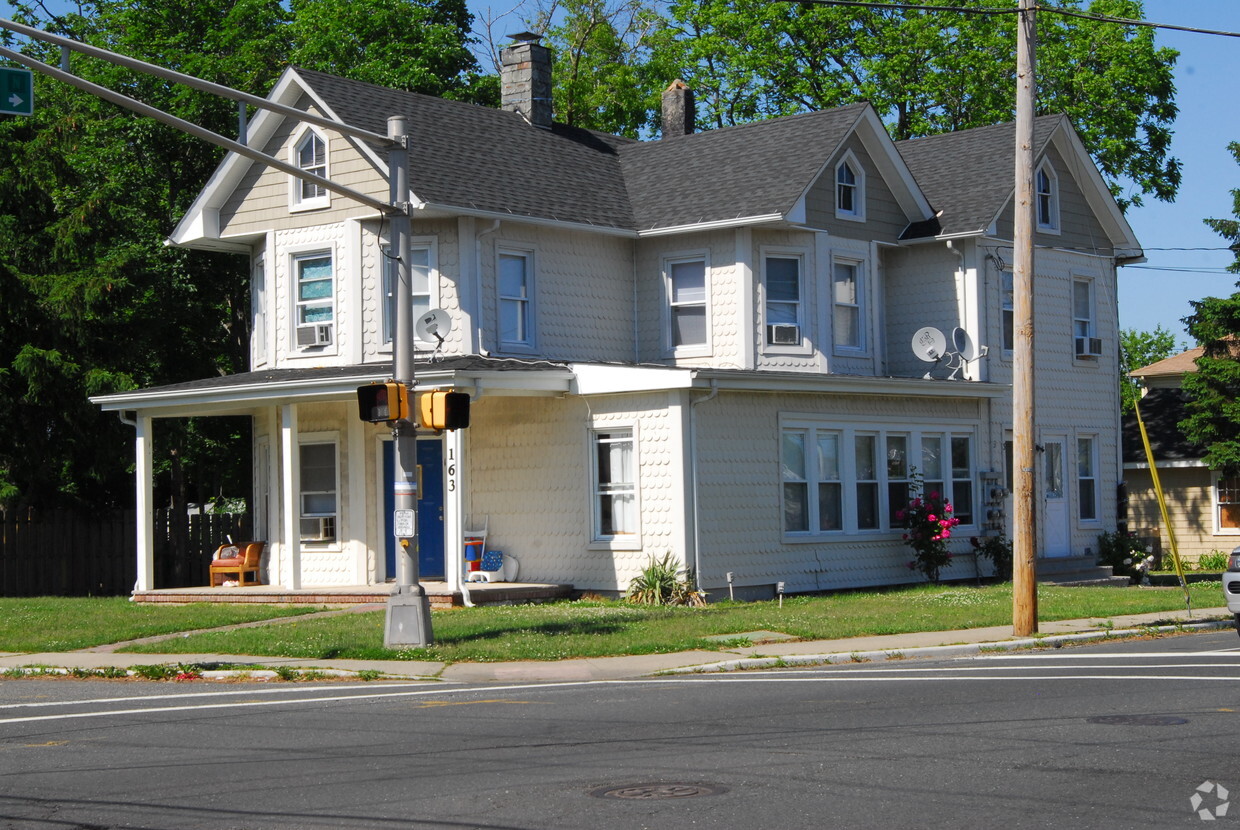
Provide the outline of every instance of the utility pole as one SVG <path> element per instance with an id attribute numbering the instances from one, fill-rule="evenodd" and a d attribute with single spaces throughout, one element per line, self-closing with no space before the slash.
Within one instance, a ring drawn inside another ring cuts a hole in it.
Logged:
<path id="1" fill-rule="evenodd" d="M 1015 134 L 1014 262 L 1013 271 L 1014 316 L 1013 391 L 1012 395 L 1014 499 L 1013 510 L 1013 632 L 1015 636 L 1029 636 L 1037 631 L 1036 557 L 1038 536 L 1035 491 L 1034 345 L 1033 306 L 1035 204 L 1033 131 L 1036 97 L 1036 33 L 1035 0 L 1019 0 L 1017 58 Z"/>
<path id="2" fill-rule="evenodd" d="M 397 580 L 395 592 L 389 597 L 385 618 L 385 647 L 431 645 L 433 641 L 428 597 L 419 580 L 417 513 L 418 489 L 415 420 L 406 412 L 406 417 L 395 422 L 393 428 L 395 449 L 393 490 L 396 515 L 406 519 L 396 522 L 397 548 Z M 412 306 L 408 160 L 406 117 L 397 115 L 388 118 L 388 138 L 397 143 L 389 150 L 390 201 L 398 210 L 390 217 L 391 247 L 396 257 L 395 324 L 393 356 L 393 379 L 407 388 L 410 404 L 415 400 L 414 354 Z"/>

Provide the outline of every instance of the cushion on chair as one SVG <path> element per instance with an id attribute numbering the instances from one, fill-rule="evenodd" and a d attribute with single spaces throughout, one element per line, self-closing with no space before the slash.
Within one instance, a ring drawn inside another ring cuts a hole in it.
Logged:
<path id="1" fill-rule="evenodd" d="M 486 571 L 501 571 L 503 566 L 503 555 L 502 551 L 486 551 L 482 558 L 481 570 Z"/>

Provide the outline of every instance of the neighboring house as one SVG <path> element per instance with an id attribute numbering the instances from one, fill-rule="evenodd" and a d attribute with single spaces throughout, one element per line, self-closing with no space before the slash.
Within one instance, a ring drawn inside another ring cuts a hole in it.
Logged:
<path id="1" fill-rule="evenodd" d="M 915 579 L 895 516 L 916 476 L 953 500 L 960 523 L 947 579 L 975 576 L 968 537 L 1004 529 L 1011 436 L 1013 127 L 1002 125 L 895 144 L 868 103 L 694 134 L 683 115 L 693 103 L 682 83 L 668 88 L 663 139 L 635 141 L 552 123 L 547 95 L 549 52 L 526 39 L 503 50 L 505 106 L 498 111 L 290 68 L 269 97 L 381 133 L 393 113 L 408 116 L 415 307 L 447 309 L 455 324 L 439 356 L 418 342 L 417 389 L 452 388 L 472 395 L 472 426 L 440 435 L 419 431 L 421 575 L 459 584 L 463 531 L 486 521 L 489 546 L 516 556 L 523 581 L 562 582 L 589 591 L 618 592 L 653 558 L 670 552 L 693 570 L 704 589 L 762 597 L 783 581 L 789 593 L 899 583 Z M 387 222 L 374 210 L 230 154 L 172 235 L 172 244 L 249 256 L 253 274 L 251 372 L 95 398 L 137 423 L 138 489 L 149 512 L 152 430 L 158 418 L 244 414 L 253 418 L 254 527 L 269 544 L 266 578 L 288 587 L 374 584 L 393 577 L 390 432 L 358 420 L 355 387 L 391 376 L 392 343 Z M 1037 414 L 1046 497 L 1040 506 L 1043 557 L 1088 556 L 1100 530 L 1114 527 L 1119 456 L 1116 266 L 1142 256 L 1137 241 L 1066 117 L 1046 116 L 1036 120 L 1038 222 L 1036 284 Z M 265 111 L 251 122 L 248 144 L 384 200 L 388 191 L 385 154 L 364 143 Z M 913 355 L 912 336 L 923 326 L 963 330 L 988 351 L 954 378 Z M 140 529 L 140 588 L 151 588 L 151 537 Z"/>
<path id="2" fill-rule="evenodd" d="M 1197 371 L 1196 361 L 1204 351 L 1199 347 L 1129 372 L 1144 385 L 1138 404 L 1150 443 L 1180 555 L 1187 561 L 1195 561 L 1202 554 L 1217 550 L 1229 552 L 1240 543 L 1240 479 L 1223 476 L 1203 463 L 1204 448 L 1185 439 L 1178 425 L 1186 416 L 1186 396 L 1181 387 L 1184 374 Z M 1170 538 L 1162 518 L 1135 414 L 1123 418 L 1124 478 L 1128 496 L 1129 532 L 1158 543 L 1160 551 L 1170 552 Z"/>

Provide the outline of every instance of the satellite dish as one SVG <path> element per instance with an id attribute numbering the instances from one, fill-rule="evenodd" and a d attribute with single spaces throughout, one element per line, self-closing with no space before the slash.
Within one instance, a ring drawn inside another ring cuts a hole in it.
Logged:
<path id="1" fill-rule="evenodd" d="M 912 348 L 915 355 L 924 362 L 937 362 L 943 358 L 947 350 L 946 338 L 939 329 L 932 327 L 924 327 L 917 330 L 912 339 Z"/>
<path id="2" fill-rule="evenodd" d="M 956 351 L 964 361 L 971 362 L 977 358 L 979 354 L 976 344 L 970 334 L 962 328 L 956 327 L 953 331 L 953 344 Z"/>
<path id="3" fill-rule="evenodd" d="M 441 345 L 452 328 L 452 322 L 451 317 L 447 311 L 437 308 L 421 314 L 415 323 L 415 332 L 418 338 L 425 341 L 434 341 Z"/>

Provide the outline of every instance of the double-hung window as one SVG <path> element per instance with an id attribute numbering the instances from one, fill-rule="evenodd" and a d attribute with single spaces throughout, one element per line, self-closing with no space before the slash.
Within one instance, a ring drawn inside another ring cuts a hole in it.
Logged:
<path id="1" fill-rule="evenodd" d="M 296 282 L 295 305 L 295 343 L 300 348 L 325 346 L 333 343 L 334 302 L 334 266 L 332 253 L 328 251 L 293 255 L 292 262 Z"/>
<path id="2" fill-rule="evenodd" d="M 636 537 L 638 530 L 637 495 L 637 473 L 633 429 L 601 429 L 592 432 L 593 454 L 593 489 L 594 539 L 603 541 Z"/>
<path id="3" fill-rule="evenodd" d="M 849 260 L 834 260 L 833 265 L 832 291 L 833 303 L 833 342 L 837 349 L 864 349 L 862 263 Z"/>
<path id="4" fill-rule="evenodd" d="M 533 255 L 527 252 L 501 251 L 498 257 L 498 303 L 500 348 L 505 350 L 532 351 L 535 346 L 533 323 Z"/>
<path id="5" fill-rule="evenodd" d="M 1214 490 L 1215 502 L 1215 529 L 1218 534 L 1240 534 L 1240 476 L 1220 476 L 1216 478 Z"/>
<path id="6" fill-rule="evenodd" d="M 781 436 L 781 458 L 783 489 L 783 527 L 786 532 L 797 533 L 811 531 L 811 520 L 814 531 L 838 531 L 843 529 L 842 459 L 840 453 L 841 435 L 838 431 L 793 429 L 784 431 Z M 812 440 L 812 447 L 806 444 Z"/>
<path id="7" fill-rule="evenodd" d="M 1074 354 L 1079 358 L 1095 358 L 1101 356 L 1101 341 L 1096 335 L 1094 284 L 1090 279 L 1074 279 L 1072 283 L 1073 337 Z"/>
<path id="8" fill-rule="evenodd" d="M 1080 522 L 1093 522 L 1098 520 L 1098 501 L 1097 462 L 1095 441 L 1093 437 L 1077 437 L 1077 468 L 1078 514 Z"/>
<path id="9" fill-rule="evenodd" d="M 300 539 L 304 542 L 333 542 L 337 540 L 337 449 L 335 443 L 304 443 L 299 446 L 300 480 Z"/>
<path id="10" fill-rule="evenodd" d="M 767 337 L 765 342 L 769 345 L 797 346 L 801 344 L 801 302 L 802 298 L 801 277 L 801 258 L 797 256 L 767 255 L 764 259 L 764 282 L 766 294 L 765 312 Z"/>
<path id="11" fill-rule="evenodd" d="M 1014 333 L 1014 279 L 1012 270 L 1005 269 L 1000 272 L 1001 286 L 1001 305 L 1003 349 L 1007 351 L 1013 351 L 1015 342 Z"/>
<path id="12" fill-rule="evenodd" d="M 664 271 L 669 300 L 670 320 L 670 343 L 672 350 L 700 350 L 708 345 L 707 267 L 705 258 L 694 258 L 666 260 Z"/>
<path id="13" fill-rule="evenodd" d="M 412 292 L 412 320 L 416 320 L 431 308 L 431 245 L 414 244 L 410 250 L 410 276 Z M 382 342 L 389 345 L 392 341 L 395 333 L 395 297 L 397 286 L 399 264 L 389 246 L 384 246 L 383 252 Z"/>
<path id="14" fill-rule="evenodd" d="M 307 128 L 293 145 L 293 164 L 301 170 L 324 178 L 328 177 L 328 146 L 325 138 L 311 128 Z M 328 191 L 320 184 L 299 178 L 293 176 L 291 208 L 295 210 L 305 210 L 326 207 L 330 204 Z"/>

